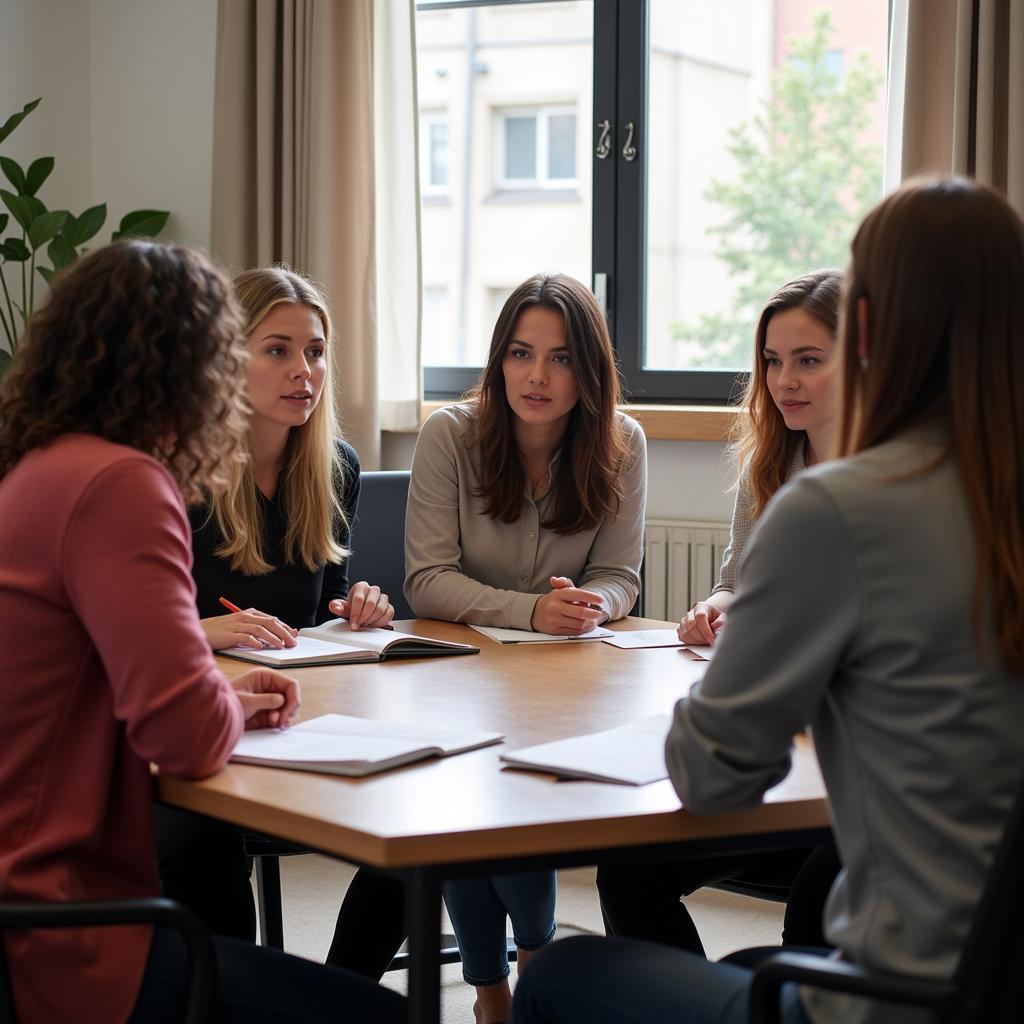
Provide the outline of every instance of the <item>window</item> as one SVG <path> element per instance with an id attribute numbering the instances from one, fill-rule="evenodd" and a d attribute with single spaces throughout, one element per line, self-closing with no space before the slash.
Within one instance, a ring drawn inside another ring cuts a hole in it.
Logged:
<path id="1" fill-rule="evenodd" d="M 576 188 L 576 115 L 574 107 L 552 107 L 529 110 L 504 111 L 497 113 L 495 147 L 497 171 L 495 184 L 500 189 Z"/>
<path id="2" fill-rule="evenodd" d="M 627 389 L 636 401 L 725 403 L 750 364 L 754 321 L 765 300 L 783 282 L 817 266 L 844 265 L 852 229 L 881 193 L 881 147 L 884 125 L 888 0 L 584 0 L 580 2 L 419 0 L 417 14 L 420 101 L 425 109 L 443 107 L 450 113 L 451 209 L 424 210 L 423 263 L 448 275 L 455 359 L 424 349 L 425 391 L 430 398 L 456 394 L 472 384 L 485 353 L 495 314 L 487 294 L 542 269 L 559 269 L 589 283 L 603 300 Z"/>
<path id="3" fill-rule="evenodd" d="M 442 112 L 422 112 L 420 122 L 421 149 L 420 172 L 421 189 L 424 195 L 446 195 L 449 190 L 449 128 L 447 116 Z"/>

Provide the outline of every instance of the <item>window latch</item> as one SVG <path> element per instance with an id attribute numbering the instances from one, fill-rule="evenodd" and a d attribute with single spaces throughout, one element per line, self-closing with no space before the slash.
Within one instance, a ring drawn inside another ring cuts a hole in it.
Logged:
<path id="1" fill-rule="evenodd" d="M 601 133 L 596 148 L 596 156 L 600 159 L 606 159 L 609 155 L 611 151 L 611 143 L 610 139 L 611 131 L 611 125 L 609 120 L 606 119 L 596 124 Z"/>
<path id="2" fill-rule="evenodd" d="M 635 127 L 633 122 L 626 123 L 626 138 L 622 153 L 623 158 L 628 162 L 632 162 L 638 156 L 638 150 L 633 144 Z"/>

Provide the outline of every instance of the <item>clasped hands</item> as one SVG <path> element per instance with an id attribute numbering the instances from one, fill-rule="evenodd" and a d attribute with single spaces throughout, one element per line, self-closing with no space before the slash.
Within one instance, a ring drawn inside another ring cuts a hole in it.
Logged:
<path id="1" fill-rule="evenodd" d="M 608 617 L 604 609 L 604 599 L 600 594 L 575 587 L 571 578 L 554 576 L 549 579 L 552 590 L 537 599 L 531 618 L 531 627 L 534 631 L 558 635 L 580 635 L 591 631 Z"/>

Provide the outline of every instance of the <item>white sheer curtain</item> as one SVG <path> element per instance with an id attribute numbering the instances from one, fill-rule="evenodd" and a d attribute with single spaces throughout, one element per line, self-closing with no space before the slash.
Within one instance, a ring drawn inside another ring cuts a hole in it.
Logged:
<path id="1" fill-rule="evenodd" d="M 283 260 L 321 282 L 329 295 L 338 340 L 334 354 L 339 372 L 341 418 L 367 469 L 380 466 L 380 430 L 416 427 L 420 395 L 419 324 L 420 283 L 419 271 L 414 20 L 414 0 L 221 0 L 218 11 L 212 246 L 215 255 L 235 269 Z"/>

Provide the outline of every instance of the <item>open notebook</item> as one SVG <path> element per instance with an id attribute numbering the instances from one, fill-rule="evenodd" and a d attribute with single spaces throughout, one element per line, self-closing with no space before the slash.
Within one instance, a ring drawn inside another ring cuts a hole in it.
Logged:
<path id="1" fill-rule="evenodd" d="M 296 647 L 286 649 L 233 647 L 218 652 L 231 657 L 279 668 L 299 667 L 312 665 L 359 662 L 373 662 L 398 658 L 479 653 L 479 648 L 469 644 L 435 639 L 387 629 L 362 629 L 356 632 L 350 629 L 347 620 L 335 618 L 320 625 L 299 630 Z"/>
<path id="2" fill-rule="evenodd" d="M 336 714 L 329 714 L 306 721 L 287 730 L 256 730 L 243 733 L 231 757 L 231 761 L 290 769 L 354 776 L 363 776 L 434 756 L 448 756 L 501 742 L 503 734 L 378 721 Z"/>
<path id="3" fill-rule="evenodd" d="M 671 723 L 670 714 L 657 714 L 616 728 L 537 745 L 500 755 L 500 760 L 512 767 L 549 772 L 564 778 L 636 785 L 642 785 L 668 778 L 664 755 L 665 739 Z"/>

